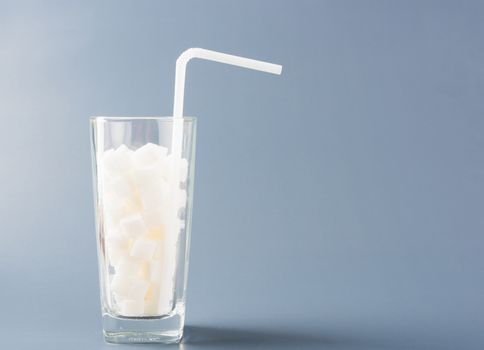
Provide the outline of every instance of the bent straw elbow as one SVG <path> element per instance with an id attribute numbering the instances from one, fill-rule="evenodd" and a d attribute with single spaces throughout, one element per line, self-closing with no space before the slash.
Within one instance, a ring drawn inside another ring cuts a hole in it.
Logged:
<path id="1" fill-rule="evenodd" d="M 222 63 L 245 68 L 264 72 L 273 74 L 280 75 L 282 71 L 282 67 L 283 66 L 267 62 L 247 58 L 214 51 L 201 48 L 189 48 L 182 53 L 178 58 L 176 62 L 174 105 L 174 117 L 183 117 L 184 88 L 185 84 L 186 67 L 190 59 L 197 58 Z"/>
<path id="2" fill-rule="evenodd" d="M 197 48 L 190 48 L 186 50 L 181 54 L 180 55 L 176 61 L 176 66 L 183 65 L 181 66 L 186 66 L 187 63 L 193 58 L 195 58 L 201 49 Z"/>

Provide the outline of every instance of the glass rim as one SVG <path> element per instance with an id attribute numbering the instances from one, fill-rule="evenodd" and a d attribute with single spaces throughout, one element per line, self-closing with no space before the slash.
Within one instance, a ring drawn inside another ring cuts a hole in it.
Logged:
<path id="1" fill-rule="evenodd" d="M 143 120 L 154 120 L 166 122 L 173 122 L 174 117 L 172 116 L 91 116 L 89 119 L 92 121 L 103 121 L 101 120 L 110 121 L 127 121 L 138 120 L 136 121 Z M 188 116 L 184 116 L 181 118 L 185 121 L 195 121 L 198 119 L 195 117 Z"/>

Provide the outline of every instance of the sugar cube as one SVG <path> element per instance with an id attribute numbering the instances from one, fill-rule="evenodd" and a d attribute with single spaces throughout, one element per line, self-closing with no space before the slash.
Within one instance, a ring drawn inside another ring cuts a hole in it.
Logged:
<path id="1" fill-rule="evenodd" d="M 124 255 L 121 251 L 113 249 L 111 249 L 108 247 L 106 251 L 107 252 L 108 260 L 110 265 L 113 266 L 117 265 L 124 256 Z"/>
<path id="2" fill-rule="evenodd" d="M 178 189 L 177 192 L 177 206 L 182 208 L 186 206 L 187 198 L 187 194 L 186 190 L 180 189 Z"/>
<path id="3" fill-rule="evenodd" d="M 129 293 L 129 297 L 136 300 L 144 300 L 145 295 L 147 292 L 150 285 L 151 284 L 147 281 L 140 279 L 134 279 L 133 278 L 131 287 Z"/>
<path id="4" fill-rule="evenodd" d="M 154 283 L 160 283 L 163 271 L 163 263 L 160 261 L 152 261 L 150 265 L 150 281 Z"/>
<path id="5" fill-rule="evenodd" d="M 128 240 L 120 234 L 115 231 L 111 231 L 110 234 L 106 235 L 105 240 L 105 244 L 108 249 L 115 250 L 123 251 L 128 249 Z"/>
<path id="6" fill-rule="evenodd" d="M 122 198 L 127 197 L 131 194 L 133 190 L 133 186 L 129 177 L 125 175 L 121 175 L 119 176 L 107 177 L 104 182 L 104 196 L 108 193 L 115 193 L 117 196 Z"/>
<path id="7" fill-rule="evenodd" d="M 146 227 L 142 217 L 139 213 L 135 213 L 137 214 L 132 214 L 126 217 L 120 221 L 120 226 L 123 231 L 124 235 L 129 238 L 135 238 L 140 236 L 146 233 Z"/>
<path id="8" fill-rule="evenodd" d="M 120 304 L 120 314 L 125 316 L 132 317 L 142 316 L 144 312 L 144 300 L 139 300 L 125 299 L 127 300 L 122 300 Z"/>
<path id="9" fill-rule="evenodd" d="M 173 274 L 171 277 L 164 280 L 160 286 L 160 291 L 158 297 L 158 311 L 160 315 L 164 315 L 169 313 L 173 308 L 173 301 L 174 287 Z"/>
<path id="10" fill-rule="evenodd" d="M 130 254 L 133 257 L 140 258 L 138 259 L 150 260 L 152 257 L 156 249 L 158 243 L 156 241 L 140 238 L 136 240 L 135 241 L 131 249 Z"/>
<path id="11" fill-rule="evenodd" d="M 128 297 L 131 286 L 131 280 L 129 276 L 125 276 L 121 274 L 115 274 L 112 279 L 110 283 L 110 287 L 112 291 L 116 294 L 120 296 Z"/>
<path id="12" fill-rule="evenodd" d="M 132 151 L 123 144 L 113 151 L 108 151 L 104 152 L 102 160 L 103 164 L 102 169 L 108 173 L 106 174 L 118 175 L 125 172 L 131 170 L 132 165 L 132 161 L 131 159 L 132 155 Z"/>
<path id="13" fill-rule="evenodd" d="M 119 261 L 115 266 L 116 275 L 124 276 L 127 277 L 131 277 L 135 276 L 139 274 L 141 269 L 141 262 L 125 254 Z"/>
<path id="14" fill-rule="evenodd" d="M 166 157 L 167 153 L 167 148 L 152 143 L 148 143 L 143 146 L 137 149 L 134 153 L 133 158 L 134 164 L 138 167 L 143 167 L 154 163 Z"/>
<path id="15" fill-rule="evenodd" d="M 150 188 L 146 188 L 140 189 L 140 193 L 141 201 L 144 210 L 150 210 L 154 208 L 165 206 L 170 202 L 171 189 L 165 182 L 160 182 L 154 186 Z"/>
<path id="16" fill-rule="evenodd" d="M 144 311 L 145 315 L 152 316 L 159 315 L 158 309 L 159 293 L 159 285 L 155 284 L 152 283 L 146 296 L 145 297 L 145 306 Z"/>
<path id="17" fill-rule="evenodd" d="M 180 171 L 179 169 L 180 180 L 181 182 L 185 182 L 187 180 L 188 174 L 188 163 L 187 159 L 183 158 L 179 160 Z"/>
<path id="18" fill-rule="evenodd" d="M 164 206 L 157 206 L 159 207 L 155 207 L 147 208 L 142 214 L 143 218 L 147 227 L 150 228 L 156 228 L 163 224 L 167 222 L 169 215 L 169 209 L 167 206 L 163 207 Z"/>
<path id="19" fill-rule="evenodd" d="M 164 167 L 162 162 L 157 162 L 153 164 L 153 165 L 137 169 L 132 172 L 132 176 L 135 186 L 136 184 L 137 189 L 141 191 L 145 188 L 150 188 L 157 185 L 164 179 L 163 175 L 165 171 Z"/>

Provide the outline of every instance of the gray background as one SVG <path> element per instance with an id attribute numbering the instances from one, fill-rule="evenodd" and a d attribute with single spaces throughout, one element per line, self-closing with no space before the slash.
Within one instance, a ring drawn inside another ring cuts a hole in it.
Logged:
<path id="1" fill-rule="evenodd" d="M 214 348 L 437 349 L 482 349 L 484 345 L 484 235 L 484 156 L 484 2 L 464 1 L 243 1 L 64 1 L 0 1 L 0 113 L 2 124 L 0 284 L 0 340 L 3 348 L 105 349 L 101 334 L 91 183 L 88 117 L 92 115 L 170 115 L 172 107 L 175 59 L 184 49 L 197 46 L 284 64 L 281 77 L 200 61 L 189 64 L 185 112 L 199 118 L 194 217 L 185 340 L 180 349 Z"/>

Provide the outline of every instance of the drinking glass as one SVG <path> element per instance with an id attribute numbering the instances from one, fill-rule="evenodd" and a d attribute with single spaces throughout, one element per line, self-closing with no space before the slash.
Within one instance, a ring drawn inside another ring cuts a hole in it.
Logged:
<path id="1" fill-rule="evenodd" d="M 95 217 L 103 330 L 105 341 L 115 343 L 178 342 L 183 334 L 193 196 L 196 126 L 196 118 L 184 117 L 181 150 L 181 154 L 172 154 L 172 140 L 174 121 L 172 117 L 92 117 L 90 121 Z"/>

